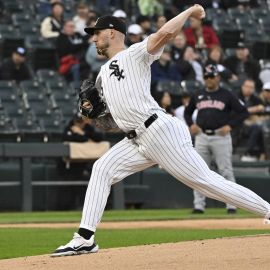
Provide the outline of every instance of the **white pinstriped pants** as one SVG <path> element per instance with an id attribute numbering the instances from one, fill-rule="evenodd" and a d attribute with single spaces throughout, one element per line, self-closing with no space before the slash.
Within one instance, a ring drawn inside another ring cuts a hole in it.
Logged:
<path id="1" fill-rule="evenodd" d="M 220 175 L 210 170 L 202 158 L 193 148 L 189 131 L 184 122 L 163 112 L 157 112 L 159 118 L 151 124 L 147 129 L 142 124 L 136 131 L 138 135 L 135 139 L 130 140 L 125 138 L 114 146 L 98 160 L 94 164 L 85 199 L 80 227 L 94 231 L 101 219 L 107 200 L 110 191 L 111 185 L 120 181 L 129 175 L 145 169 L 153 165 L 158 164 L 170 174 L 188 186 L 199 191 L 206 196 L 223 202 L 231 204 L 263 216 L 269 214 L 270 207 L 269 203 L 250 190 L 233 182 L 227 181 Z"/>

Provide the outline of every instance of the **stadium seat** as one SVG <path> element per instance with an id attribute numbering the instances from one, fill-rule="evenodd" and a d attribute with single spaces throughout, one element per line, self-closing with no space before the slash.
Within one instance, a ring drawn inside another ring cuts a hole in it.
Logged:
<path id="1" fill-rule="evenodd" d="M 183 90 L 181 91 L 184 91 L 180 94 L 183 94 L 183 92 L 187 92 L 191 94 L 193 94 L 198 91 L 202 89 L 203 88 L 203 84 L 201 82 L 193 80 L 184 80 L 186 81 L 182 81 L 181 84 Z"/>
<path id="2" fill-rule="evenodd" d="M 243 10 L 236 8 L 229 8 L 227 11 L 228 14 L 233 20 L 241 18 L 241 19 L 245 18 L 246 19 L 251 19 L 252 17 L 252 15 L 250 11 L 248 10 Z"/>
<path id="3" fill-rule="evenodd" d="M 25 41 L 25 45 L 28 51 L 29 49 L 31 62 L 34 69 L 34 70 L 43 69 L 55 69 L 58 65 L 58 61 L 57 61 L 55 45 L 51 42 L 39 36 L 27 36 Z"/>
<path id="4" fill-rule="evenodd" d="M 23 93 L 25 93 L 27 96 L 28 100 L 40 100 L 44 99 L 44 90 L 43 92 L 44 86 L 37 81 L 35 80 L 25 80 L 20 83 L 20 87 Z"/>
<path id="5" fill-rule="evenodd" d="M 46 86 L 46 92 L 49 94 L 53 94 L 58 95 L 63 97 L 63 99 L 68 99 L 68 97 L 72 92 L 72 91 L 69 86 L 65 81 L 50 81 L 45 84 Z"/>
<path id="6" fill-rule="evenodd" d="M 29 109 L 33 111 L 37 117 L 42 117 L 47 115 L 51 115 L 52 111 L 52 108 L 48 99 L 46 98 L 42 99 L 44 100 L 28 100 L 29 105 Z"/>
<path id="7" fill-rule="evenodd" d="M 44 140 L 44 129 L 38 119 L 33 119 L 19 118 L 21 119 L 16 119 L 16 124 L 21 138 L 21 142 L 43 142 Z"/>
<path id="8" fill-rule="evenodd" d="M 39 19 L 38 15 L 33 15 L 33 13 L 31 12 L 24 12 L 22 13 L 13 13 L 12 16 L 11 15 L 13 25 L 17 27 L 20 27 L 21 24 L 31 24 L 32 22 L 32 25 L 36 23 L 40 23 L 40 19 Z"/>
<path id="9" fill-rule="evenodd" d="M 7 117 L 2 117 L 0 113 L 0 142 L 15 142 L 19 141 L 18 130 L 13 120 Z"/>
<path id="10" fill-rule="evenodd" d="M 243 42 L 245 39 L 245 32 L 242 30 L 234 30 L 226 29 L 219 33 L 219 37 L 221 42 L 222 47 L 226 49 L 227 48 L 236 48 L 238 42 Z"/>
<path id="11" fill-rule="evenodd" d="M 56 82 L 56 83 L 65 81 L 65 78 L 62 76 L 56 71 L 51 69 L 40 69 L 36 71 L 36 75 L 39 82 L 45 85 L 48 81 L 51 82 Z"/>
<path id="12" fill-rule="evenodd" d="M 18 32 L 18 28 L 17 30 L 13 25 L 7 24 L 0 24 L 0 36 L 8 34 L 11 34 L 15 32 Z"/>
<path id="13" fill-rule="evenodd" d="M 7 12 L 7 13 L 11 14 L 15 13 L 19 13 L 20 11 L 20 13 L 24 12 L 24 3 L 23 1 L 13 0 L 11 1 L 6 1 L 4 2 L 4 6 Z"/>
<path id="14" fill-rule="evenodd" d="M 65 126 L 66 121 L 59 115 L 61 114 L 52 114 L 52 116 L 50 117 L 42 118 L 41 121 L 45 131 L 46 141 L 53 142 L 58 142 L 62 141 L 63 134 Z"/>
<path id="15" fill-rule="evenodd" d="M 258 41 L 253 44 L 252 50 L 252 54 L 254 58 L 259 60 L 262 59 L 270 59 L 270 46 L 269 42 Z"/>
<path id="16" fill-rule="evenodd" d="M 15 100 L 18 94 L 18 90 L 16 84 L 12 81 L 4 81 L 0 80 L 0 99 L 3 101 L 10 101 Z"/>
<path id="17" fill-rule="evenodd" d="M 251 13 L 255 21 L 256 20 L 263 19 L 268 17 L 269 15 L 269 10 L 264 8 L 258 7 L 260 8 L 255 8 L 251 9 Z"/>
<path id="18" fill-rule="evenodd" d="M 265 31 L 259 28 L 258 28 L 249 27 L 245 29 L 245 40 L 249 43 L 253 43 L 257 41 L 267 41 L 269 39 L 266 34 Z"/>
<path id="19" fill-rule="evenodd" d="M 2 33 L 0 36 L 0 45 L 1 57 L 4 58 L 10 57 L 12 52 L 18 47 L 20 46 L 24 46 L 24 36 L 22 36 L 19 32 L 15 31 L 14 32 L 8 33 Z"/>

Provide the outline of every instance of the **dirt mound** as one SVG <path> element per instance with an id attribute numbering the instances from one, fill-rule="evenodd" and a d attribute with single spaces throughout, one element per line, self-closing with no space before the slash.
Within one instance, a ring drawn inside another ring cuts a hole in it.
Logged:
<path id="1" fill-rule="evenodd" d="M 72 270 L 76 269 L 85 270 L 93 269 L 102 270 L 145 270 L 161 270 L 168 269 L 172 270 L 176 269 L 195 270 L 214 270 L 221 269 L 240 270 L 238 269 L 252 270 L 256 269 L 265 270 L 270 270 L 270 258 L 269 253 L 270 235 L 265 236 L 256 236 L 220 239 L 208 240 L 156 245 L 151 245 L 123 248 L 105 249 L 96 254 L 85 255 L 69 257 L 51 258 L 47 255 L 4 260 L 0 261 L 0 270 L 7 270 L 13 269 L 20 270 Z"/>

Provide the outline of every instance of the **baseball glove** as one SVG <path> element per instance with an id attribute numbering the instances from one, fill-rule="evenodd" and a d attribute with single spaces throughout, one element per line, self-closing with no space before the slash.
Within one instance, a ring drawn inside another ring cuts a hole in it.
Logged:
<path id="1" fill-rule="evenodd" d="M 82 116 L 92 119 L 94 119 L 105 115 L 106 108 L 106 104 L 103 102 L 96 87 L 95 88 L 95 83 L 94 83 L 87 79 L 83 81 L 81 87 L 80 86 L 79 101 L 79 110 Z"/>

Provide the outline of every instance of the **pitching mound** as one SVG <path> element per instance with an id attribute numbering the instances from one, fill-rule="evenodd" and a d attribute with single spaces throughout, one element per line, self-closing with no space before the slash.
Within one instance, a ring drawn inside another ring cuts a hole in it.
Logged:
<path id="1" fill-rule="evenodd" d="M 20 270 L 72 270 L 76 269 L 85 270 L 93 269 L 102 270 L 136 270 L 151 269 L 155 270 L 174 269 L 195 270 L 197 269 L 202 270 L 233 269 L 237 270 L 241 269 L 250 270 L 258 269 L 263 270 L 270 270 L 270 264 L 269 248 L 270 244 L 270 235 L 268 236 L 259 236 L 231 238 L 187 242 L 168 244 L 139 246 L 135 247 L 123 248 L 105 249 L 96 254 L 84 255 L 69 257 L 51 258 L 47 255 L 5 260 L 0 261 L 0 270 L 7 270 L 13 269 Z"/>

